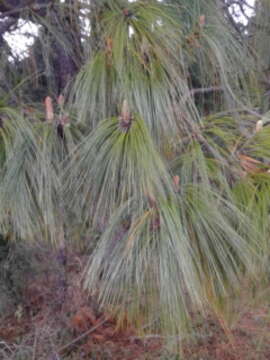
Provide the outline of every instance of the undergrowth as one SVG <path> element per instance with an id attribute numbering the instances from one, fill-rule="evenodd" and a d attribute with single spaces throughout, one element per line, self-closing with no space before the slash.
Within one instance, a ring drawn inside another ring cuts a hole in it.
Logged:
<path id="1" fill-rule="evenodd" d="M 1 281 L 0 306 L 0 358 L 4 360 L 77 360 L 81 359 L 106 360 L 223 360 L 269 360 L 270 348 L 270 308 L 268 303 L 269 289 L 262 291 L 254 298 L 242 296 L 236 307 L 234 314 L 238 313 L 227 329 L 210 313 L 203 317 L 199 314 L 192 314 L 193 322 L 193 333 L 182 339 L 171 336 L 166 339 L 156 334 L 145 336 L 138 334 L 132 324 L 126 324 L 125 328 L 120 328 L 110 313 L 101 311 L 94 295 L 87 296 L 81 286 L 83 271 L 88 256 L 87 252 L 69 248 L 65 254 L 66 263 L 60 263 L 58 253 L 43 245 L 25 246 L 21 244 L 6 244 L 2 242 L 0 267 Z M 249 294 L 248 289 L 243 286 L 243 293 Z"/>

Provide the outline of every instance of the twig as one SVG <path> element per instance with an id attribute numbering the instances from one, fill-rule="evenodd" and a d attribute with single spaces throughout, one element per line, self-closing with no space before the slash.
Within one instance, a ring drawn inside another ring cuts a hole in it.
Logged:
<path id="1" fill-rule="evenodd" d="M 37 334 L 37 329 L 35 329 L 35 334 L 33 348 L 32 360 L 35 360 L 36 359 L 36 355 L 37 339 L 38 335 Z"/>
<path id="2" fill-rule="evenodd" d="M 191 92 L 191 96 L 192 95 L 198 94 L 203 93 L 201 94 L 206 93 L 220 91 L 224 91 L 224 88 L 219 86 L 211 86 L 213 87 L 201 88 L 197 88 L 191 89 L 190 94 Z"/>
<path id="3" fill-rule="evenodd" d="M 87 331 L 79 336 L 69 343 L 65 345 L 59 349 L 58 348 L 58 352 L 62 352 L 62 351 L 67 349 L 68 348 L 72 345 L 79 341 L 88 335 L 93 332 L 101 326 L 108 320 L 106 318 L 99 323 L 93 327 L 91 328 Z"/>
<path id="4" fill-rule="evenodd" d="M 1 341 L 0 344 L 1 345 L 5 346 L 3 347 L 7 349 L 8 349 L 8 350 L 12 355 L 13 352 L 9 345 L 5 342 L 3 341 Z"/>
<path id="5" fill-rule="evenodd" d="M 18 19 L 10 18 L 6 19 L 8 20 L 2 21 L 0 23 L 0 32 L 1 36 L 3 34 L 7 31 L 14 25 L 18 22 Z"/>

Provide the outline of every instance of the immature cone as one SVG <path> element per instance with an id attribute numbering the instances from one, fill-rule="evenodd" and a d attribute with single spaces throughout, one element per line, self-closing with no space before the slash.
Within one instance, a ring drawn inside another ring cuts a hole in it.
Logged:
<path id="1" fill-rule="evenodd" d="M 177 193 L 180 189 L 180 177 L 177 175 L 173 176 L 173 178 L 174 189 Z"/>
<path id="2" fill-rule="evenodd" d="M 45 99 L 44 103 L 45 107 L 46 121 L 50 123 L 52 123 L 54 118 L 54 113 L 52 99 L 50 96 L 47 96 Z"/>
<path id="3" fill-rule="evenodd" d="M 199 15 L 199 25 L 200 27 L 204 27 L 205 25 L 206 19 L 205 15 L 201 15 L 200 17 Z"/>
<path id="4" fill-rule="evenodd" d="M 65 100 L 63 95 L 61 94 L 60 94 L 57 99 L 57 102 L 60 107 L 63 107 L 64 105 Z"/>
<path id="5" fill-rule="evenodd" d="M 129 109 L 128 103 L 127 100 L 124 100 L 123 103 L 120 117 L 119 118 L 120 122 L 120 126 L 124 129 L 129 129 L 131 125 L 132 119 L 132 115 Z"/>
<path id="6" fill-rule="evenodd" d="M 262 130 L 263 126 L 263 122 L 264 121 L 261 120 L 257 121 L 256 126 L 256 132 L 260 132 L 258 131 Z"/>
<path id="7" fill-rule="evenodd" d="M 152 194 L 148 193 L 147 195 L 146 193 L 147 198 L 150 208 L 156 208 L 157 205 L 156 200 L 154 196 Z"/>
<path id="8" fill-rule="evenodd" d="M 113 41 L 111 37 L 107 37 L 109 38 L 106 38 L 106 50 L 109 55 L 112 55 L 113 47 Z"/>

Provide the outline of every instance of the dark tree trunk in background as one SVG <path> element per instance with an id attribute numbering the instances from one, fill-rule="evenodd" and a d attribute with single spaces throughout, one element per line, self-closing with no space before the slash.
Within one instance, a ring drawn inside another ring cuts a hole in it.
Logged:
<path id="1" fill-rule="evenodd" d="M 47 59 L 41 59 L 42 50 L 31 52 L 32 56 L 31 63 L 35 63 L 36 69 L 30 69 L 30 76 L 35 72 L 43 73 L 43 82 L 44 86 L 53 91 L 55 95 L 60 95 L 71 80 L 76 74 L 82 63 L 81 29 L 80 28 L 78 12 L 78 2 L 73 0 L 67 1 L 61 4 L 60 0 L 56 1 L 48 0 L 0 0 L 0 49 L 7 45 L 4 39 L 4 35 L 11 30 L 15 29 L 20 19 L 28 20 L 33 22 L 40 26 L 40 35 L 37 39 L 41 48 L 44 43 L 49 44 L 49 50 L 48 59 L 50 59 L 50 71 L 45 66 Z M 54 87 L 48 84 L 54 82 Z M 55 37 L 54 33 L 59 35 Z M 35 43 L 32 48 L 35 49 Z"/>
<path id="2" fill-rule="evenodd" d="M 62 41 L 53 41 L 52 45 L 53 53 L 53 63 L 57 92 L 59 95 L 76 74 L 82 63 L 82 54 L 81 35 L 80 26 L 78 20 L 78 15 L 76 11 L 76 6 L 73 1 L 69 1 L 66 5 L 70 5 L 61 10 L 59 6 L 53 6 L 47 11 L 49 12 L 48 17 L 51 22 L 48 27 L 48 32 L 50 31 L 49 26 L 51 26 L 56 33 L 62 34 Z"/>

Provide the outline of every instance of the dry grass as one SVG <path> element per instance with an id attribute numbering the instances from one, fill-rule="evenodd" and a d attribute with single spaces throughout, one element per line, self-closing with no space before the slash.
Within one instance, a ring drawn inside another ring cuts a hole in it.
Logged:
<path id="1" fill-rule="evenodd" d="M 66 253 L 67 262 L 65 267 L 60 268 L 58 255 L 46 249 L 32 249 L 25 252 L 20 248 L 16 257 L 16 250 L 11 258 L 7 258 L 11 271 L 21 271 L 24 276 L 13 276 L 13 287 L 7 296 L 3 291 L 0 295 L 0 301 L 12 293 L 17 296 L 10 302 L 9 312 L 5 311 L 0 314 L 0 360 L 77 360 L 85 359 L 110 360 L 240 360 L 265 360 L 270 359 L 270 310 L 265 301 L 239 308 L 239 318 L 235 320 L 230 329 L 230 337 L 215 319 L 210 316 L 206 320 L 197 315 L 194 324 L 194 336 L 182 342 L 182 352 L 174 352 L 166 348 L 170 341 L 164 342 L 159 336 L 138 337 L 130 324 L 125 330 L 117 328 L 116 321 L 110 315 L 100 312 L 94 298 L 88 297 L 81 288 L 80 283 L 85 261 L 84 256 L 71 251 Z"/>

